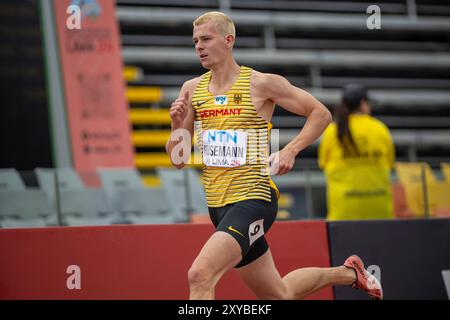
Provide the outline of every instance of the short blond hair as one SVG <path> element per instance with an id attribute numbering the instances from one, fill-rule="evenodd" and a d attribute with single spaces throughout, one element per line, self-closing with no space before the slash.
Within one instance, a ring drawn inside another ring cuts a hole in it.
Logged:
<path id="1" fill-rule="evenodd" d="M 223 13 L 215 11 L 211 11 L 203 14 L 194 20 L 193 25 L 195 26 L 202 25 L 212 21 L 215 24 L 217 32 L 223 36 L 226 36 L 230 34 L 236 37 L 235 27 L 234 23 L 230 17 Z"/>

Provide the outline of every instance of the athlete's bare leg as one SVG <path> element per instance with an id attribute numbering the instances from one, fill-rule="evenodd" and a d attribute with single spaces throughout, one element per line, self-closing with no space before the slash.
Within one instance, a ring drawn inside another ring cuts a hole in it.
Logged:
<path id="1" fill-rule="evenodd" d="M 274 264 L 273 258 L 269 249 L 259 258 L 247 265 L 236 269 L 243 280 L 246 284 L 255 294 L 259 298 L 264 300 L 275 299 L 281 299 L 285 300 L 290 298 L 290 293 L 288 292 L 288 288 L 282 279 Z"/>
<path id="2" fill-rule="evenodd" d="M 248 265 L 237 269 L 238 272 L 246 284 L 255 294 L 259 299 L 281 299 L 285 300 L 296 299 L 301 299 L 324 287 L 334 285 L 351 285 L 356 279 L 356 275 L 355 271 L 344 266 L 329 268 L 303 268 L 294 270 L 282 278 L 275 267 L 270 248 L 266 253 Z"/>
<path id="3" fill-rule="evenodd" d="M 235 266 L 242 258 L 241 253 L 241 249 L 237 241 L 230 235 L 222 231 L 218 231 L 213 234 L 206 243 L 193 263 L 188 273 L 189 284 L 190 288 L 190 299 L 215 299 L 214 291 L 217 283 L 223 275 L 226 272 Z"/>
<path id="4" fill-rule="evenodd" d="M 303 268 L 295 270 L 283 277 L 283 282 L 289 287 L 293 299 L 301 299 L 313 293 L 318 290 L 328 286 L 341 285 L 350 285 L 356 281 L 356 274 L 354 270 L 343 266 L 338 267 L 324 268 L 310 267 L 312 268 Z"/>

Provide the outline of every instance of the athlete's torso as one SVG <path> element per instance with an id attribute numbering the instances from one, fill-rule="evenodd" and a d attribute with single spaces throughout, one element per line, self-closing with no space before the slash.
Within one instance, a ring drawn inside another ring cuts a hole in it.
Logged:
<path id="1" fill-rule="evenodd" d="M 250 91 L 251 68 L 241 67 L 239 77 L 230 89 L 221 95 L 212 95 L 209 91 L 209 85 L 211 78 L 211 71 L 204 74 L 201 78 L 193 94 L 192 103 L 194 107 L 197 133 L 197 140 L 201 149 L 203 162 L 203 177 L 208 207 L 220 207 L 243 200 L 256 199 L 271 201 L 271 187 L 277 189 L 270 178 L 265 161 L 269 152 L 268 147 L 271 124 L 260 116 L 252 102 Z"/>

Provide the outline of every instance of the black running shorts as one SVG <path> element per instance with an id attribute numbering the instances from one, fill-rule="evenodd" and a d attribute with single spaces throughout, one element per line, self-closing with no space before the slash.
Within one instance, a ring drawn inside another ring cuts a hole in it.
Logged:
<path id="1" fill-rule="evenodd" d="M 271 202 L 254 199 L 241 201 L 218 208 L 208 208 L 211 219 L 217 231 L 222 231 L 231 235 L 239 244 L 242 250 L 242 260 L 234 267 L 238 268 L 246 265 L 252 262 L 261 256 L 267 251 L 269 247 L 264 235 L 267 233 L 275 220 L 278 208 L 278 203 L 275 189 L 271 189 Z"/>

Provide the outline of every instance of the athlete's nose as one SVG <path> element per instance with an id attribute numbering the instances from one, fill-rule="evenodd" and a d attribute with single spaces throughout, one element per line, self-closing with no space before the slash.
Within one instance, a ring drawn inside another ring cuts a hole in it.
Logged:
<path id="1" fill-rule="evenodd" d="M 200 50 L 201 52 L 204 48 L 202 43 L 203 42 L 199 40 L 199 41 L 196 43 L 195 48 L 199 54 L 201 53 Z"/>

